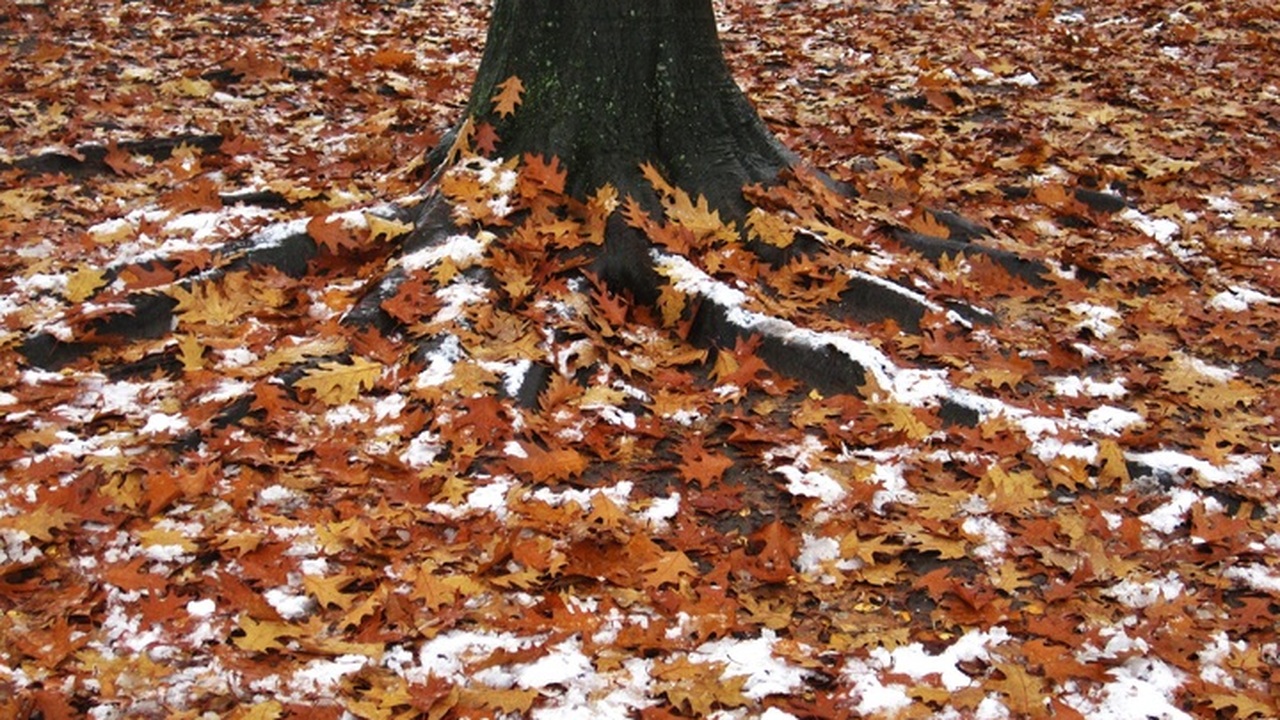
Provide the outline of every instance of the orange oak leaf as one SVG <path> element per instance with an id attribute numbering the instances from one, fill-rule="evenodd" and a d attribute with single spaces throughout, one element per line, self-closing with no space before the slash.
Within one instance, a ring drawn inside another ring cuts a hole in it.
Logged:
<path id="1" fill-rule="evenodd" d="M 563 481 L 581 475 L 588 466 L 588 459 L 574 449 L 564 448 L 545 450 L 533 443 L 519 443 L 523 456 L 516 454 L 508 454 L 507 464 L 514 472 L 532 477 L 536 482 L 542 483 Z"/>
<path id="2" fill-rule="evenodd" d="M 792 563 L 799 553 L 799 544 L 793 530 L 780 521 L 774 520 L 750 536 L 757 551 L 750 555 L 752 566 L 748 569 L 755 577 L 766 582 L 778 582 L 786 580 L 794 575 Z"/>
<path id="3" fill-rule="evenodd" d="M 703 446 L 701 439 L 695 436 L 686 441 L 679 449 L 681 463 L 678 471 L 686 482 L 697 483 L 700 487 L 705 488 L 719 481 L 727 470 L 734 465 L 732 459 L 716 451 L 710 451 Z"/>
<path id="4" fill-rule="evenodd" d="M 504 118 L 514 113 L 518 105 L 522 104 L 522 95 L 525 89 L 519 77 L 513 75 L 498 85 L 499 92 L 493 96 L 494 110 L 500 117 Z"/>
<path id="5" fill-rule="evenodd" d="M 700 575 L 697 565 L 683 552 L 677 550 L 664 553 L 658 558 L 640 566 L 639 570 L 644 576 L 643 582 L 647 588 L 658 588 L 664 585 L 678 585 L 685 579 Z"/>

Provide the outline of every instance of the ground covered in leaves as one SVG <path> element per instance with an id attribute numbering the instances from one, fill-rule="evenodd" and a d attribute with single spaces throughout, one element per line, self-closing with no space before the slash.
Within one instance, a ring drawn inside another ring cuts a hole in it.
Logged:
<path id="1" fill-rule="evenodd" d="M 457 120 L 484 37 L 485 3 L 191 3 L 12 4 L 0 11 L 0 238 L 0 607 L 0 717 L 770 717 L 1276 717 L 1280 538 L 1276 418 L 1280 400 L 1280 218 L 1275 200 L 1280 19 L 1269 3 L 730 2 L 720 8 L 723 39 L 741 83 L 788 145 L 861 193 L 846 201 L 803 179 L 756 195 L 748 234 L 776 246 L 822 237 L 826 249 L 773 270 L 738 247 L 739 232 L 654 175 L 668 202 L 656 218 L 603 191 L 587 203 L 561 196 L 562 169 L 552 158 L 470 159 L 440 181 L 459 227 L 448 242 L 400 256 L 392 252 L 407 228 L 378 204 L 413 195 L 424 179 L 420 156 Z M 861 395 L 823 395 L 761 364 L 748 336 L 735 348 L 698 348 L 684 341 L 697 304 L 715 301 L 747 324 L 837 346 L 872 369 Z M 666 286 L 655 308 L 640 307 L 543 253 L 595 244 L 612 203 L 651 238 Z M 177 328 L 153 341 L 109 343 L 60 369 L 35 368 L 18 351 L 35 332 L 73 343 L 137 292 L 173 298 Z M 887 239 L 884 226 L 945 235 L 930 207 L 951 209 L 996 231 L 981 242 L 1046 262 L 1043 281 L 1027 283 L 973 257 L 929 261 Z M 932 308 L 916 330 L 826 312 L 845 282 L 871 275 L 909 286 Z M 212 273 L 228 240 L 306 231 L 324 250 L 299 278 L 262 268 Z M 381 305 L 400 325 L 386 337 L 340 323 L 363 286 L 395 267 L 408 279 Z M 531 405 L 510 398 L 534 368 L 549 368 L 547 387 Z M 972 426 L 943 419 L 957 404 L 978 419 Z"/>

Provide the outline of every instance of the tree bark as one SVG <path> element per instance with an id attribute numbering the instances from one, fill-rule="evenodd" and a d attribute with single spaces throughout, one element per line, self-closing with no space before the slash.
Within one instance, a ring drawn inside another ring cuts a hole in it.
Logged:
<path id="1" fill-rule="evenodd" d="M 707 197 L 713 206 L 733 214 L 747 209 L 740 190 L 745 185 L 773 180 L 796 159 L 768 130 L 732 78 L 723 58 L 711 0 L 495 0 L 486 46 L 466 115 L 492 123 L 500 139 L 499 153 L 506 156 L 528 153 L 559 157 L 569 172 L 569 192 L 582 198 L 607 182 L 641 200 L 647 189 L 638 169 L 641 162 L 652 162 L 673 185 Z M 523 102 L 515 113 L 498 118 L 492 105 L 500 84 L 515 75 L 524 85 Z"/>

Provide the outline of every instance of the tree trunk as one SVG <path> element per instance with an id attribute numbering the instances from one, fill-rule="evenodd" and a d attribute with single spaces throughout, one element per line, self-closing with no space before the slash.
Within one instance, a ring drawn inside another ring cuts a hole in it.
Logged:
<path id="1" fill-rule="evenodd" d="M 569 172 L 569 192 L 582 198 L 607 182 L 647 203 L 645 185 L 637 168 L 643 161 L 653 163 L 669 182 L 693 194 L 704 194 L 713 206 L 732 213 L 746 209 L 740 190 L 744 185 L 772 181 L 795 157 L 773 137 L 732 78 L 723 59 L 711 0 L 495 0 L 485 50 L 466 115 L 492 124 L 500 137 L 499 153 L 510 157 L 525 152 L 559 157 Z M 501 84 L 515 75 L 524 85 L 523 102 L 515 113 L 499 118 L 492 103 Z"/>

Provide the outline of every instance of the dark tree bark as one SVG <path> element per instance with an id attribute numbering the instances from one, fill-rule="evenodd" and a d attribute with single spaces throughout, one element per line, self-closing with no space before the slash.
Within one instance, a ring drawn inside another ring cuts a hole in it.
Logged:
<path id="1" fill-rule="evenodd" d="M 569 172 L 569 192 L 582 197 L 607 182 L 640 198 L 646 188 L 638 169 L 642 161 L 654 164 L 671 183 L 695 195 L 704 194 L 713 206 L 730 212 L 746 209 L 740 190 L 745 185 L 770 182 L 796 159 L 768 130 L 729 73 L 722 54 L 711 0 L 495 0 L 485 51 L 466 114 L 492 122 L 500 139 L 500 154 L 511 156 L 527 152 L 559 157 Z M 525 90 L 519 111 L 504 118 L 494 116 L 492 98 L 499 93 L 499 85 L 514 75 L 522 81 Z"/>

